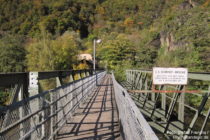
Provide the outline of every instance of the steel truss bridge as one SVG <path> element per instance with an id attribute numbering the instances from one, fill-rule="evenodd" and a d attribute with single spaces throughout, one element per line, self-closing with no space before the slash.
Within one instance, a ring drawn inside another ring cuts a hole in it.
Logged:
<path id="1" fill-rule="evenodd" d="M 105 71 L 99 70 L 95 71 L 89 70 L 80 70 L 72 71 L 31 72 L 27 73 L 16 73 L 0 74 L 0 87 L 9 87 L 13 89 L 8 106 L 0 106 L 0 140 L 26 140 L 71 139 L 83 140 L 84 139 L 111 139 L 140 140 L 173 139 L 188 139 L 192 136 L 193 132 L 198 132 L 197 139 L 201 139 L 209 136 L 209 116 L 210 114 L 209 89 L 210 73 L 189 73 L 189 79 L 192 79 L 191 83 L 197 84 L 196 80 L 201 83 L 199 93 L 184 93 L 186 87 L 180 86 L 157 86 L 155 92 L 152 89 L 151 71 L 147 70 L 126 70 L 126 81 L 119 83 L 115 80 L 114 74 L 109 74 Z M 162 90 L 166 91 L 173 90 L 181 92 L 169 93 L 157 92 Z M 198 99 L 199 103 L 194 104 L 187 98 Z M 193 84 L 188 87 L 193 89 Z"/>

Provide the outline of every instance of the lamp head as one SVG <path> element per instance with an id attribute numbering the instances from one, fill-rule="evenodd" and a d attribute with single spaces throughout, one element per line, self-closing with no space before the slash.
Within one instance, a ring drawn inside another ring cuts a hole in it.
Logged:
<path id="1" fill-rule="evenodd" d="M 102 40 L 101 39 L 97 39 L 96 42 L 96 43 L 100 44 L 98 43 L 101 43 Z"/>

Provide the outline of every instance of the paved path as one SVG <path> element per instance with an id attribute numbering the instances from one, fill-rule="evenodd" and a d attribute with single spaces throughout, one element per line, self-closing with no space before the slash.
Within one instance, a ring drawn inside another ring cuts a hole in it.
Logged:
<path id="1" fill-rule="evenodd" d="M 111 79 L 111 75 L 106 75 L 101 84 L 95 89 L 93 93 L 77 110 L 71 121 L 67 121 L 67 122 L 63 128 L 59 131 L 57 139 L 62 140 L 95 140 L 120 140 L 120 138 L 118 118 L 114 96 L 114 92 Z"/>

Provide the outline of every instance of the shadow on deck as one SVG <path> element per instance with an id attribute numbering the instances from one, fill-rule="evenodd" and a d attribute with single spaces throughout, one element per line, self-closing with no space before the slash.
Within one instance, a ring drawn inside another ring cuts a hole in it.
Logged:
<path id="1" fill-rule="evenodd" d="M 117 110 L 114 96 L 114 92 L 111 77 L 110 75 L 106 75 L 103 80 L 95 89 L 91 95 L 86 100 L 86 101 L 81 104 L 74 114 L 73 117 L 69 118 L 66 123 L 59 132 L 57 138 L 55 139 L 62 140 L 75 140 L 94 139 L 94 140 L 98 139 L 115 140 L 113 139 L 121 140 L 120 136 L 118 118 Z"/>

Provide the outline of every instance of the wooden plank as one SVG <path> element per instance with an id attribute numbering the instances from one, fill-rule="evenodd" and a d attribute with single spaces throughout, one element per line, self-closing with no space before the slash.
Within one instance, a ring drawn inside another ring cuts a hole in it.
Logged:
<path id="1" fill-rule="evenodd" d="M 113 139 L 120 140 L 119 122 L 118 117 L 117 110 L 114 98 L 113 86 L 111 82 L 110 76 L 106 76 L 104 80 L 103 81 L 102 85 L 98 86 L 93 92 L 91 97 L 90 95 L 87 100 L 77 109 L 73 117 L 74 118 L 69 118 L 67 122 L 62 128 L 59 132 L 58 135 L 57 139 L 63 140 L 74 139 L 102 139 L 100 140 L 107 139 Z"/>

